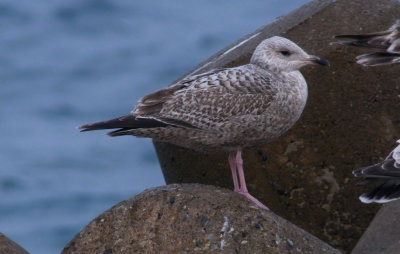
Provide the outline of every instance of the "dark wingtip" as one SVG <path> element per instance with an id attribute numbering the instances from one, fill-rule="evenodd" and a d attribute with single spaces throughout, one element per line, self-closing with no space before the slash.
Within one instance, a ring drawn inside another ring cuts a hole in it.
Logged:
<path id="1" fill-rule="evenodd" d="M 331 38 L 333 39 L 347 39 L 349 38 L 345 35 L 336 35 Z"/>
<path id="2" fill-rule="evenodd" d="M 93 129 L 93 124 L 87 124 L 83 125 L 79 126 L 78 125 L 77 130 L 79 130 L 79 132 L 85 132 L 93 130 L 97 130 L 94 128 Z"/>
<path id="3" fill-rule="evenodd" d="M 390 33 L 389 31 L 383 31 L 379 32 L 370 33 L 362 34 L 349 34 L 335 35 L 334 38 L 337 39 L 357 40 L 362 40 L 369 39 L 380 36 L 386 35 Z"/>
<path id="4" fill-rule="evenodd" d="M 334 43 L 337 45 L 346 46 L 358 46 L 352 41 L 339 41 Z"/>
<path id="5" fill-rule="evenodd" d="M 142 128 L 146 129 L 151 128 L 165 127 L 172 124 L 165 123 L 161 120 L 150 118 L 145 118 L 137 117 L 133 115 L 128 115 L 105 121 L 97 122 L 83 125 L 78 127 L 78 130 L 81 132 L 106 129 L 118 129 L 107 134 L 110 136 L 114 137 L 112 136 L 130 135 L 130 130 L 135 129 Z M 174 123 L 178 123 L 180 121 L 170 121 Z"/>
<path id="6" fill-rule="evenodd" d="M 354 170 L 353 169 L 352 173 L 355 177 L 359 177 L 362 176 L 362 172 L 363 168 L 358 169 Z"/>
<path id="7" fill-rule="evenodd" d="M 83 132 L 90 131 L 90 129 L 83 126 L 80 126 L 76 128 L 80 131 L 78 132 Z"/>
<path id="8" fill-rule="evenodd" d="M 352 40 L 363 38 L 365 37 L 365 35 L 351 34 L 344 34 L 340 35 L 336 35 L 332 38 L 337 39 L 354 39 Z"/>

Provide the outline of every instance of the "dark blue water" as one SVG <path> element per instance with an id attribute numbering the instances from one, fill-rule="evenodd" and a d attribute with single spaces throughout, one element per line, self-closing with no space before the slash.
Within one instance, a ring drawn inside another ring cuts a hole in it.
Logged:
<path id="1" fill-rule="evenodd" d="M 102 132 L 80 133 L 74 127 L 84 123 L 116 117 L 128 113 L 142 95 L 165 86 L 194 67 L 201 61 L 248 33 L 307 2 L 303 0 L 227 1 L 200 1 L 190 0 L 170 1 L 34 0 L 2 0 L 0 4 L 0 202 L 0 230 L 32 253 L 57 253 L 83 227 L 99 214 L 118 202 L 131 197 L 147 188 L 165 184 L 150 140 L 130 137 L 110 138 Z"/>

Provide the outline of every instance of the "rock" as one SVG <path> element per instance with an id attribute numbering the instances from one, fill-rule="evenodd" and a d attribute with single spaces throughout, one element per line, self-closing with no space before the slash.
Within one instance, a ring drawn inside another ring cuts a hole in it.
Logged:
<path id="1" fill-rule="evenodd" d="M 129 200 L 121 202 L 96 218 L 69 242 L 62 252 L 63 254 L 76 253 L 196 253 L 258 253 L 340 253 L 325 243 L 289 222 L 273 213 L 262 210 L 242 196 L 229 190 L 197 184 L 175 184 L 147 190 Z"/>
<path id="2" fill-rule="evenodd" d="M 400 137 L 400 124 L 399 81 L 400 65 L 371 68 L 365 68 L 355 63 L 354 57 L 368 50 L 332 46 L 333 36 L 339 34 L 385 30 L 400 16 L 400 3 L 394 0 L 357 0 L 353 1 L 339 0 L 320 0 L 311 2 L 289 14 L 281 17 L 244 38 L 213 56 L 189 73 L 196 73 L 219 67 L 236 66 L 247 63 L 255 47 L 261 40 L 274 35 L 281 35 L 294 41 L 311 54 L 325 56 L 330 62 L 330 68 L 307 68 L 302 71 L 309 86 L 309 99 L 302 116 L 296 125 L 288 132 L 271 144 L 255 149 L 244 151 L 244 168 L 249 191 L 274 212 L 341 250 L 350 251 L 354 246 L 378 210 L 378 205 L 363 205 L 357 198 L 363 191 L 362 187 L 355 186 L 356 181 L 350 171 L 360 167 L 376 163 L 392 149 L 394 141 Z M 155 145 L 165 179 L 167 183 L 186 183 L 195 182 L 233 188 L 226 154 L 201 154 L 165 143 L 156 143 Z"/>
<path id="3" fill-rule="evenodd" d="M 0 233 L 0 254 L 29 254 L 26 250 L 10 239 L 4 235 L 5 234 Z"/>
<path id="4" fill-rule="evenodd" d="M 399 240 L 400 230 L 400 201 L 397 201 L 385 204 L 379 211 L 367 229 L 358 242 L 356 246 L 351 253 L 354 254 L 387 254 L 400 253 L 400 244 Z"/>

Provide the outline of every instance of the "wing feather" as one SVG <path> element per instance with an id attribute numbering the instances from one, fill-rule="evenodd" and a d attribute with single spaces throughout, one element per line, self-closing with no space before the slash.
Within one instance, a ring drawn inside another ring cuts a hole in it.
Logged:
<path id="1" fill-rule="evenodd" d="M 83 131 L 119 128 L 119 129 L 108 134 L 112 136 L 117 136 L 129 134 L 131 129 L 145 128 L 176 127 L 210 129 L 214 128 L 215 124 L 230 121 L 240 121 L 240 117 L 251 114 L 255 115 L 261 114 L 268 108 L 276 93 L 271 84 L 271 78 L 264 72 L 257 71 L 257 67 L 249 64 L 244 66 L 233 68 L 215 70 L 186 78 L 179 82 L 168 87 L 149 94 L 141 98 L 137 106 L 129 115 L 107 121 L 84 125 L 79 128 Z"/>
<path id="2" fill-rule="evenodd" d="M 229 121 L 231 117 L 263 112 L 270 104 L 276 92 L 271 87 L 270 81 L 271 79 L 260 74 L 251 68 L 232 68 L 210 71 L 207 75 L 203 74 L 190 77 L 183 80 L 175 85 L 157 91 L 142 98 L 137 106 L 131 113 L 136 116 L 153 118 L 169 123 L 176 121 L 181 126 L 186 125 L 198 128 L 208 128 L 214 123 L 225 121 Z M 241 105 L 248 105 L 246 108 Z"/>

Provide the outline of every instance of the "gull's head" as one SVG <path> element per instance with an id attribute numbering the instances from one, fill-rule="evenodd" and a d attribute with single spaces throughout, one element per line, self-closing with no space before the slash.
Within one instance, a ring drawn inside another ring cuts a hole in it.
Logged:
<path id="1" fill-rule="evenodd" d="M 263 40 L 256 48 L 250 61 L 250 63 L 258 65 L 264 68 L 272 68 L 280 70 L 285 72 L 289 72 L 298 70 L 302 67 L 311 64 L 316 64 L 325 66 L 329 65 L 328 61 L 324 58 L 311 55 L 307 54 L 303 49 L 293 42 L 285 38 L 276 36 Z"/>

